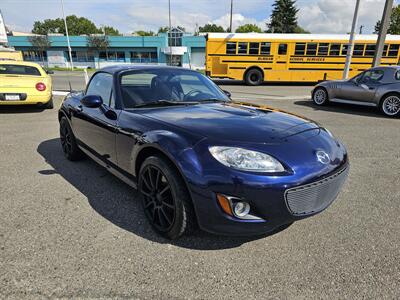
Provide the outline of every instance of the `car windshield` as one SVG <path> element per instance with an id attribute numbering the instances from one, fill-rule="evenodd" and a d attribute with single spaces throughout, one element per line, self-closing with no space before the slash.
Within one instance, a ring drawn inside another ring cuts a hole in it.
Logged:
<path id="1" fill-rule="evenodd" d="M 152 69 L 138 70 L 123 73 L 120 79 L 121 90 L 124 106 L 126 108 L 142 107 L 156 104 L 160 105 L 191 104 L 195 104 L 201 102 L 217 101 L 226 102 L 230 100 L 223 91 L 218 88 L 210 79 L 196 71 L 182 69 L 168 68 L 156 68 Z"/>

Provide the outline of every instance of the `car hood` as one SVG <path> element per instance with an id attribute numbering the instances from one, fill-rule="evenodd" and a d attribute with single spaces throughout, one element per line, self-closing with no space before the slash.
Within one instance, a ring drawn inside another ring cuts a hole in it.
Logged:
<path id="1" fill-rule="evenodd" d="M 146 109 L 142 111 L 142 114 L 150 118 L 176 126 L 189 132 L 201 135 L 210 139 L 221 141 L 239 141 L 242 143 L 280 143 L 289 139 L 308 138 L 319 134 L 321 127 L 314 122 L 305 118 L 295 115 L 265 107 L 258 106 L 251 104 L 223 103 L 213 103 L 209 104 L 203 104 L 180 106 Z"/>

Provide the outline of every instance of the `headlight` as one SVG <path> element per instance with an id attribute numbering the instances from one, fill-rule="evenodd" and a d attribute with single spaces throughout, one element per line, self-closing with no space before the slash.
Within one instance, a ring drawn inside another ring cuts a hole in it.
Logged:
<path id="1" fill-rule="evenodd" d="M 282 172 L 285 170 L 281 163 L 271 156 L 267 154 L 235 147 L 213 146 L 208 148 L 210 152 L 215 159 L 226 166 L 234 168 L 239 170 L 261 172 Z"/>

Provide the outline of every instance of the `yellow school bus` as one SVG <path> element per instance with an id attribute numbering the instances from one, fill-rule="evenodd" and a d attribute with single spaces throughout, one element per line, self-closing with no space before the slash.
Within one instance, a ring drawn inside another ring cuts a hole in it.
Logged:
<path id="1" fill-rule="evenodd" d="M 246 33 L 242 34 L 226 33 L 209 33 L 206 37 L 206 74 L 211 77 L 218 78 L 228 78 L 245 81 L 249 85 L 257 85 L 263 82 L 316 82 L 324 80 L 342 79 L 348 46 L 349 35 L 313 34 L 270 34 Z M 349 76 L 354 76 L 360 72 L 371 67 L 377 35 L 356 35 L 352 61 L 350 68 Z M 388 35 L 384 48 L 381 65 L 398 65 L 399 59 L 400 35 Z"/>

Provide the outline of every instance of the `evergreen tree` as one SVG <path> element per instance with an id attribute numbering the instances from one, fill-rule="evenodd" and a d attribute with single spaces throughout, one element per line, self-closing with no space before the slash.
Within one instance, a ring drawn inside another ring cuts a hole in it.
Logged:
<path id="1" fill-rule="evenodd" d="M 393 34 L 397 35 L 400 34 L 400 5 L 397 6 L 392 8 L 392 12 L 391 14 L 390 21 L 387 33 L 389 34 Z M 374 33 L 378 34 L 379 32 L 381 21 L 377 21 L 377 24 L 376 22 Z"/>
<path id="2" fill-rule="evenodd" d="M 295 5 L 296 0 L 275 0 L 275 2 L 273 5 L 273 9 L 270 22 L 266 24 L 268 29 L 267 32 L 280 33 L 293 33 L 301 31 L 297 23 L 297 14 L 298 10 Z"/>

